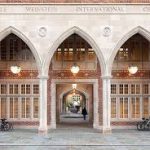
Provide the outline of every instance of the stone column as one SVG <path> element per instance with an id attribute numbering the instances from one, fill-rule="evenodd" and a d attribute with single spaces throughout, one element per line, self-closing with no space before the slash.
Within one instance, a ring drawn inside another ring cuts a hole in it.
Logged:
<path id="1" fill-rule="evenodd" d="M 99 104 L 98 91 L 98 83 L 96 83 L 98 82 L 94 83 L 94 91 L 93 89 L 94 93 L 93 92 L 94 96 L 93 99 L 94 97 L 94 115 L 93 124 L 93 128 L 98 129 L 99 129 L 99 115 L 98 108 Z"/>
<path id="2" fill-rule="evenodd" d="M 40 113 L 39 114 L 39 133 L 46 134 L 47 132 L 47 84 L 48 76 L 39 76 L 40 90 L 39 89 L 40 93 L 40 101 L 39 105 L 40 103 L 39 109 Z"/>
<path id="3" fill-rule="evenodd" d="M 102 77 L 103 83 L 103 133 L 111 133 L 111 128 L 110 124 L 111 120 L 111 108 L 110 93 L 110 82 L 111 76 L 104 76 Z"/>
<path id="4" fill-rule="evenodd" d="M 51 118 L 50 127 L 51 129 L 55 129 L 56 127 L 56 85 L 52 79 L 51 84 Z"/>

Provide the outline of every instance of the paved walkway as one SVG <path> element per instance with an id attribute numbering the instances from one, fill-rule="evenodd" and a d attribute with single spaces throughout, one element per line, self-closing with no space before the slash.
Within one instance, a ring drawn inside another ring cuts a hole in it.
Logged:
<path id="1" fill-rule="evenodd" d="M 86 127 L 66 126 L 62 126 L 55 130 L 49 130 L 48 134 L 44 136 L 38 134 L 36 129 L 15 129 L 14 131 L 6 132 L 0 132 L 0 150 L 53 150 L 150 150 L 150 131 L 139 131 L 131 129 L 129 130 L 113 130 L 111 134 L 104 135 L 100 132 L 97 130 L 90 128 Z"/>

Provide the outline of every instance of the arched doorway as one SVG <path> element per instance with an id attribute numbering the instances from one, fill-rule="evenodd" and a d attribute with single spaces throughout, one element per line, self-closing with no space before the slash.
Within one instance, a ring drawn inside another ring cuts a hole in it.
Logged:
<path id="1" fill-rule="evenodd" d="M 149 78 L 149 74 L 150 68 L 149 69 L 150 57 L 150 42 L 139 33 L 136 33 L 125 42 L 119 49 L 114 61 L 112 69 L 112 73 L 113 77 L 111 81 L 111 122 L 112 126 L 116 126 L 127 127 L 135 125 L 137 121 L 141 120 L 142 116 L 147 118 L 150 114 L 149 109 L 150 111 L 149 90 L 149 82 L 150 82 Z"/>
<path id="2" fill-rule="evenodd" d="M 63 84 L 57 84 L 56 99 L 56 118 L 57 124 L 66 123 L 71 124 L 75 123 L 76 124 L 80 124 L 81 126 L 81 123 L 84 124 L 86 123 L 88 126 L 92 126 L 93 122 L 93 103 L 94 105 L 93 98 L 93 85 L 91 84 L 87 84 L 86 82 L 84 83 L 79 83 L 77 84 L 78 88 L 76 89 L 72 89 L 72 84 L 67 83 Z M 86 120 L 83 119 L 82 110 L 85 107 L 88 113 L 86 117 Z M 68 90 L 69 88 L 69 92 Z M 71 89 L 73 90 L 70 90 Z"/>
<path id="3" fill-rule="evenodd" d="M 39 121 L 39 81 L 37 77 L 38 75 L 38 66 L 36 62 L 35 58 L 29 46 L 20 38 L 15 34 L 12 32 L 15 32 L 19 34 L 16 30 L 12 28 L 9 28 L 3 32 L 2 35 L 3 39 L 1 39 L 0 44 L 0 109 L 0 118 L 6 118 L 14 123 L 15 126 L 25 126 L 29 125 L 38 127 Z M 8 35 L 8 31 L 10 31 L 9 33 Z M 25 36 L 24 39 L 26 39 Z"/>
<path id="4" fill-rule="evenodd" d="M 63 95 L 63 96 L 61 100 L 61 113 L 63 114 L 67 114 L 67 113 L 71 114 L 70 117 L 73 114 L 81 114 L 82 112 L 82 110 L 85 106 L 86 108 L 89 106 L 86 106 L 87 100 L 85 96 L 81 91 L 76 90 L 72 90 L 64 94 Z"/>
<path id="5" fill-rule="evenodd" d="M 76 84 L 78 84 L 79 88 L 83 83 L 84 87 L 80 91 L 82 94 L 85 88 L 86 90 L 86 87 L 89 83 L 91 87 L 91 91 L 90 95 L 91 99 L 90 107 L 92 108 L 89 115 L 91 116 L 90 121 L 91 121 L 93 126 L 95 127 L 100 125 L 101 124 L 102 126 L 102 120 L 100 120 L 102 117 L 99 118 L 100 113 L 102 115 L 102 109 L 103 108 L 98 106 L 100 105 L 102 106 L 102 87 L 101 89 L 102 83 L 100 78 L 101 74 L 101 71 L 98 59 L 93 49 L 88 42 L 85 41 L 82 37 L 75 33 L 66 38 L 60 45 L 59 45 L 54 54 L 49 68 L 49 77 L 50 75 L 49 84 L 49 91 L 54 94 L 53 91 L 57 94 L 50 97 L 52 98 L 48 98 L 49 103 L 52 107 L 48 107 L 48 111 L 50 115 L 49 117 L 48 115 L 48 122 L 50 122 L 50 126 L 55 128 L 56 126 L 56 121 L 59 122 L 59 115 L 60 110 L 58 110 L 58 104 L 57 101 L 61 101 L 58 99 L 60 99 L 58 95 L 62 93 L 63 89 L 66 93 L 66 91 L 71 91 L 71 86 L 69 85 Z M 77 74 L 73 74 L 70 70 L 71 66 L 75 64 L 78 65 L 80 69 L 78 73 Z M 59 91 L 58 89 L 61 83 L 62 84 L 63 84 Z M 52 115 L 52 114 L 56 114 L 57 118 Z M 54 106 L 55 104 L 57 109 L 55 109 L 54 111 Z M 98 112 L 98 108 L 99 109 L 101 113 Z M 94 107 L 94 102 L 95 104 L 96 107 Z M 70 86 L 70 88 L 66 87 Z M 60 105 L 59 109 L 61 109 Z M 54 89 L 55 86 L 55 91 Z M 98 100 L 100 99 L 101 101 Z"/>
<path id="6" fill-rule="evenodd" d="M 82 110 L 85 106 L 86 107 L 88 112 L 89 112 L 88 108 L 88 104 L 87 100 L 88 100 L 84 94 L 84 93 L 78 90 L 74 89 L 72 90 L 67 92 L 63 94 L 62 92 L 62 97 L 60 97 L 60 119 L 58 123 L 66 123 L 66 122 L 70 123 L 74 123 L 85 122 L 83 121 Z M 88 116 L 86 120 L 89 120 Z"/>

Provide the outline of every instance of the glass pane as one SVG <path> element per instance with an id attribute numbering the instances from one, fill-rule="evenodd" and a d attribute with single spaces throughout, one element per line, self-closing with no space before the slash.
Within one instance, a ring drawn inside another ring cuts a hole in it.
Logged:
<path id="1" fill-rule="evenodd" d="M 10 118 L 13 118 L 13 98 L 10 98 Z"/>
<path id="2" fill-rule="evenodd" d="M 116 118 L 116 98 L 111 98 L 111 118 Z"/>
<path id="3" fill-rule="evenodd" d="M 135 118 L 135 111 L 136 113 L 135 105 L 136 101 L 135 103 L 135 98 L 132 98 L 131 101 L 132 114 L 132 118 Z"/>
<path id="4" fill-rule="evenodd" d="M 13 84 L 10 84 L 9 87 L 9 94 L 13 94 Z"/>
<path id="5" fill-rule="evenodd" d="M 133 84 L 131 84 L 131 94 L 135 94 L 135 85 Z"/>
<path id="6" fill-rule="evenodd" d="M 34 118 L 38 118 L 38 102 L 39 102 L 38 98 L 34 98 L 33 105 L 33 109 L 34 113 L 33 111 L 34 117 Z"/>
<path id="7" fill-rule="evenodd" d="M 25 94 L 25 84 L 22 84 L 21 87 L 21 94 Z"/>
<path id="8" fill-rule="evenodd" d="M 14 86 L 14 94 L 19 94 L 18 89 L 18 85 L 16 83 Z"/>
<path id="9" fill-rule="evenodd" d="M 148 88 L 149 90 L 149 88 L 148 84 L 144 84 L 143 87 L 143 94 L 148 94 L 149 92 Z"/>
<path id="10" fill-rule="evenodd" d="M 26 98 L 26 118 L 30 118 L 30 98 Z"/>
<path id="11" fill-rule="evenodd" d="M 34 84 L 33 87 L 33 94 L 39 94 L 39 85 L 38 84 Z"/>
<path id="12" fill-rule="evenodd" d="M 111 84 L 111 94 L 116 94 L 116 84 Z"/>
<path id="13" fill-rule="evenodd" d="M 60 48 L 58 48 L 56 54 L 56 61 L 61 61 L 62 59 L 62 52 Z"/>
<path id="14" fill-rule="evenodd" d="M 128 84 L 125 84 L 124 87 L 124 94 L 128 94 Z"/>
<path id="15" fill-rule="evenodd" d="M 95 51 L 88 51 L 88 60 L 93 61 L 91 60 L 95 60 L 96 56 L 94 52 Z"/>
<path id="16" fill-rule="evenodd" d="M 124 118 L 128 118 L 128 98 L 124 98 Z"/>
<path id="17" fill-rule="evenodd" d="M 140 85 L 138 85 L 140 84 L 136 85 L 136 94 L 140 94 Z"/>
<path id="18" fill-rule="evenodd" d="M 123 94 L 123 84 L 120 84 L 119 87 L 119 94 Z"/>
<path id="19" fill-rule="evenodd" d="M 143 117 L 148 118 L 149 116 L 149 104 L 148 97 L 144 97 L 146 98 L 143 98 Z"/>
<path id="20" fill-rule="evenodd" d="M 14 118 L 18 118 L 18 98 L 14 98 Z"/>
<path id="21" fill-rule="evenodd" d="M 120 98 L 120 118 L 123 118 L 123 110 L 124 112 L 123 107 L 123 98 Z"/>
<path id="22" fill-rule="evenodd" d="M 28 83 L 26 86 L 26 94 L 30 94 L 30 85 Z"/>
<path id="23" fill-rule="evenodd" d="M 1 98 L 1 118 L 7 118 L 6 109 L 6 98 Z"/>
<path id="24" fill-rule="evenodd" d="M 7 89 L 6 86 L 7 88 L 6 84 L 1 84 L 1 94 L 6 94 Z"/>
<path id="25" fill-rule="evenodd" d="M 136 116 L 134 117 L 139 118 L 140 118 L 140 98 L 136 98 Z"/>
<path id="26" fill-rule="evenodd" d="M 25 118 L 25 98 L 22 98 L 21 104 L 22 108 L 22 118 Z"/>

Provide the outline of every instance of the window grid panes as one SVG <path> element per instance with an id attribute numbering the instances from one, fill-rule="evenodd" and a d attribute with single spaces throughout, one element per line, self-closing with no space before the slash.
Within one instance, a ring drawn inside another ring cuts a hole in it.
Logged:
<path id="1" fill-rule="evenodd" d="M 20 84 L 14 83 L 8 83 L 10 84 L 4 83 L 6 84 L 0 84 L 0 94 L 1 92 L 0 99 L 0 117 L 3 118 L 8 118 L 17 120 L 18 119 L 38 119 L 39 115 L 38 116 L 39 110 L 39 84 L 30 83 L 28 84 L 24 84 L 18 83 Z"/>
<path id="2" fill-rule="evenodd" d="M 131 114 L 132 118 L 140 118 L 140 98 L 138 97 L 132 97 L 131 100 Z"/>
<path id="3" fill-rule="evenodd" d="M 5 61 L 21 60 L 25 61 L 31 59 L 29 60 L 34 60 L 34 58 L 30 49 L 25 42 L 20 39 L 20 38 L 13 34 L 9 34 L 8 36 L 1 41 L 0 42 L 0 60 Z"/>
<path id="4" fill-rule="evenodd" d="M 117 112 L 116 107 L 117 103 L 116 98 L 111 98 L 111 118 L 116 118 L 117 113 L 116 110 Z"/>
<path id="5" fill-rule="evenodd" d="M 143 113 L 142 111 L 143 115 L 142 117 L 147 118 L 149 118 L 149 98 L 148 97 L 144 97 L 142 103 L 143 109 Z"/>
<path id="6" fill-rule="evenodd" d="M 120 118 L 128 118 L 128 98 L 121 98 L 119 99 L 120 107 Z"/>
<path id="7" fill-rule="evenodd" d="M 147 84 L 143 84 L 143 94 L 148 94 L 149 92 L 149 85 Z"/>
<path id="8" fill-rule="evenodd" d="M 145 83 L 136 83 L 130 82 L 132 83 L 112 83 L 111 86 L 111 118 L 114 120 L 124 119 L 128 120 L 132 120 L 139 119 L 142 117 L 148 118 L 150 115 L 150 98 L 149 84 L 145 82 Z M 116 111 L 116 115 L 115 113 Z"/>
<path id="9" fill-rule="evenodd" d="M 111 84 L 111 94 L 117 94 L 117 85 L 115 84 Z"/>
<path id="10" fill-rule="evenodd" d="M 38 84 L 34 84 L 33 87 L 33 94 L 39 94 L 39 85 Z"/>

